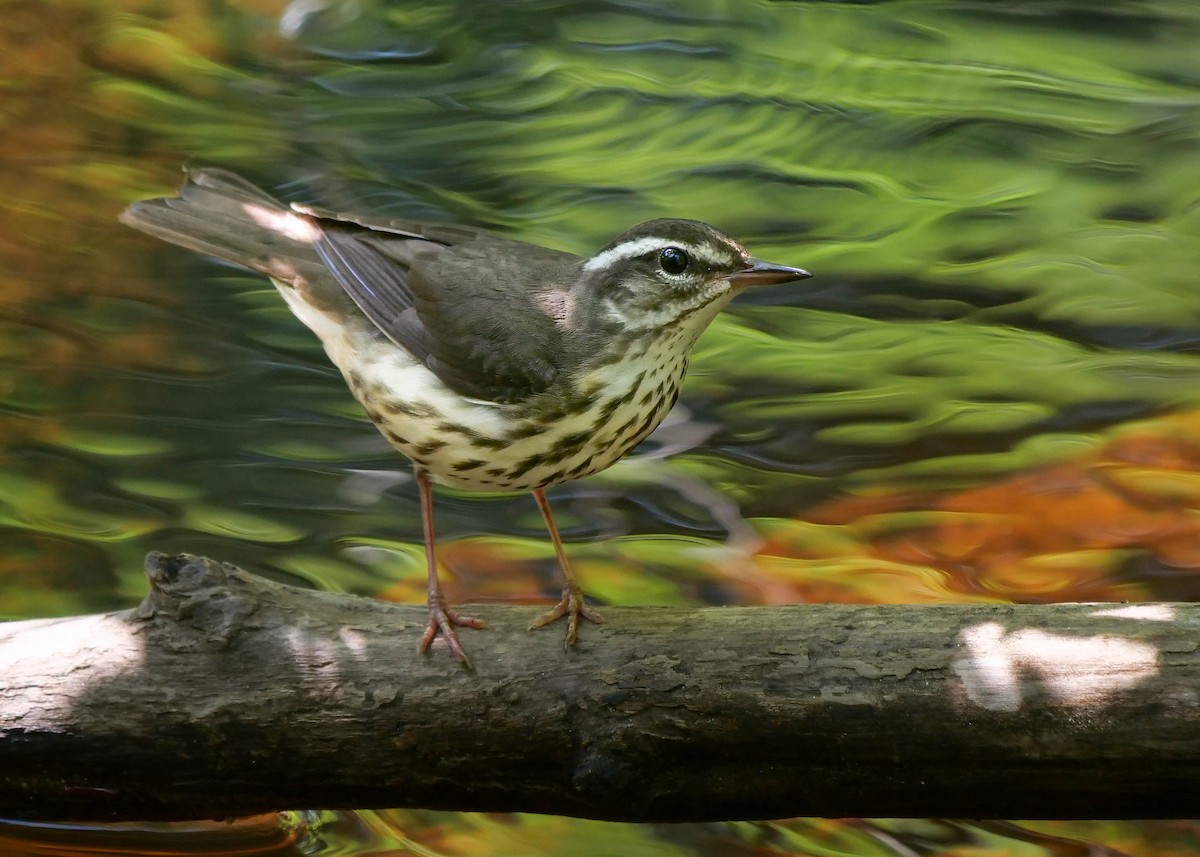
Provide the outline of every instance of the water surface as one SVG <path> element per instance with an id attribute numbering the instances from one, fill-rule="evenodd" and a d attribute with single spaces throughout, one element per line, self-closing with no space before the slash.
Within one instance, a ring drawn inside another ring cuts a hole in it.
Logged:
<path id="1" fill-rule="evenodd" d="M 759 256 L 813 270 L 815 279 L 746 296 L 701 339 L 678 413 L 629 463 L 551 493 L 576 568 L 598 602 L 628 604 L 1196 599 L 1200 446 L 1197 261 L 1200 233 L 1200 9 L 1194 3 L 937 3 L 341 2 L 109 3 L 8 4 L 0 32 L 5 51 L 0 217 L 0 614 L 14 618 L 121 609 L 142 597 L 141 557 L 150 549 L 207 554 L 286 581 L 413 602 L 424 597 L 419 514 L 405 463 L 374 433 L 313 340 L 262 279 L 124 231 L 114 216 L 127 201 L 169 191 L 183 162 L 224 165 L 293 199 L 467 224 L 585 254 L 635 222 L 665 215 L 705 219 L 735 234 Z M 983 828 L 921 822 L 811 823 L 665 828 L 393 812 L 337 821 L 317 847 L 409 853 L 1035 853 L 1090 839 L 1129 854 L 1195 853 L 1190 826 L 1107 824 Z M 554 558 L 528 496 L 476 498 L 445 492 L 437 504 L 451 599 L 530 601 L 555 595 Z"/>

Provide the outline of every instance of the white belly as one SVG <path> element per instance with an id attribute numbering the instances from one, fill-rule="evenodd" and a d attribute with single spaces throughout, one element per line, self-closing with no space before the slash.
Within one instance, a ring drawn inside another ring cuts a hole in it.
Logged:
<path id="1" fill-rule="evenodd" d="M 450 486 L 479 491 L 523 491 L 570 481 L 608 468 L 638 444 L 660 424 L 675 403 L 693 342 L 722 304 L 711 304 L 703 316 L 642 341 L 577 381 L 572 395 L 544 393 L 520 404 L 503 404 L 466 398 L 446 387 L 429 369 L 397 345 L 380 337 L 363 318 L 361 326 L 333 318 L 305 303 L 293 289 L 276 283 L 293 312 L 321 339 L 332 362 L 341 370 L 353 394 L 387 440 L 435 480 Z"/>
<path id="2" fill-rule="evenodd" d="M 661 423 L 675 402 L 687 364 L 687 351 L 660 341 L 623 356 L 619 361 L 595 370 L 576 384 L 575 405 L 558 395 L 544 394 L 519 404 L 501 404 L 465 398 L 449 389 L 425 366 L 391 343 L 374 338 L 364 351 L 343 341 L 326 350 L 345 376 L 353 393 L 388 441 L 441 484 L 479 491 L 514 491 L 545 487 L 595 473 L 612 465 L 646 437 Z"/>

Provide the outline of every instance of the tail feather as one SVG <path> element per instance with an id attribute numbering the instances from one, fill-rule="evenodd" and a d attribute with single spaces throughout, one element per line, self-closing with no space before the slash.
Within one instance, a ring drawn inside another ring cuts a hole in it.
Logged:
<path id="1" fill-rule="evenodd" d="M 233 173 L 215 169 L 187 171 L 187 178 L 176 197 L 151 199 L 132 204 L 119 217 L 127 225 L 174 244 L 258 271 L 290 285 L 302 279 L 311 285 L 329 278 L 312 244 L 312 227 L 305 216 L 297 214 L 281 202 Z"/>

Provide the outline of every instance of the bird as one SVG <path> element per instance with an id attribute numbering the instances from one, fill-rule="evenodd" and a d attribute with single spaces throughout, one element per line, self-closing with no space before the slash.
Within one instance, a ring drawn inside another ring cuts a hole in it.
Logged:
<path id="1" fill-rule="evenodd" d="M 417 646 L 422 653 L 441 637 L 460 664 L 472 666 L 455 628 L 483 628 L 482 621 L 448 606 L 438 577 L 432 491 L 434 482 L 475 492 L 531 492 L 543 516 L 563 578 L 562 599 L 532 622 L 531 629 L 567 618 L 566 646 L 577 645 L 581 618 L 599 624 L 601 614 L 587 602 L 571 568 L 545 493 L 547 488 L 603 471 L 629 453 L 662 422 L 678 397 L 693 345 L 720 310 L 745 288 L 807 279 L 809 271 L 763 261 L 719 229 L 697 220 L 662 218 L 634 225 L 587 258 L 461 226 L 337 212 L 297 203 L 287 204 L 235 173 L 215 168 L 188 169 L 177 195 L 136 201 L 120 215 L 121 222 L 158 238 L 263 274 L 272 281 L 295 316 L 315 334 L 357 401 L 387 441 L 411 461 L 420 501 L 427 570 L 427 623 Z"/>

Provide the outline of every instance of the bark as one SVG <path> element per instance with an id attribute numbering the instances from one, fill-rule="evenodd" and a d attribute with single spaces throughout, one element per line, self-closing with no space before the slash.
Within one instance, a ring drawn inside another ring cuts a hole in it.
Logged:
<path id="1" fill-rule="evenodd" d="M 282 586 L 205 559 L 152 554 L 146 562 L 152 590 L 139 608 L 120 613 L 0 624 L 0 816 L 42 820 L 219 818 L 275 809 L 401 807 L 552 813 L 614 820 L 679 821 L 797 816 L 1195 817 L 1200 776 L 1200 605 L 1118 604 L 878 606 L 810 605 L 763 608 L 605 608 L 605 625 L 583 627 L 577 649 L 564 651 L 562 627 L 525 631 L 541 607 L 473 606 L 489 628 L 461 633 L 476 669 L 462 669 L 443 648 L 417 654 L 425 609 Z"/>

